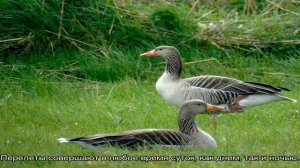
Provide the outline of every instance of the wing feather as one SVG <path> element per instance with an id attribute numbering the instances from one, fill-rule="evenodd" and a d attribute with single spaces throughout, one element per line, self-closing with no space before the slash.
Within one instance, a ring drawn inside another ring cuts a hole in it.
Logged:
<path id="1" fill-rule="evenodd" d="M 234 93 L 240 95 L 261 94 L 277 94 L 283 90 L 288 90 L 288 89 L 280 87 L 276 87 L 262 83 L 250 82 L 246 82 L 238 80 L 231 78 L 216 76 L 197 76 L 199 77 L 194 77 L 185 79 L 186 82 L 195 87 L 225 91 L 233 92 Z"/>
<path id="2" fill-rule="evenodd" d="M 101 134 L 85 137 L 74 138 L 69 140 L 71 142 L 81 142 L 94 146 L 114 146 L 132 148 L 134 149 L 139 146 L 148 146 L 150 147 L 155 145 L 168 146 L 172 145 L 177 146 L 186 145 L 188 142 L 188 137 L 186 134 L 176 131 L 164 129 L 144 129 L 146 130 L 127 131 L 127 132 L 112 134 Z"/>

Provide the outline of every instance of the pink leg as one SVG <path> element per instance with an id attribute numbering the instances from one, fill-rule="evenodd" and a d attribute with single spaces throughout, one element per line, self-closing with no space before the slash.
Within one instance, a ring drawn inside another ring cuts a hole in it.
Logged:
<path id="1" fill-rule="evenodd" d="M 245 108 L 244 106 L 240 106 L 239 101 L 240 101 L 248 97 L 247 95 L 241 95 L 237 97 L 236 98 L 233 102 L 232 102 L 229 104 L 228 105 L 231 111 L 234 112 L 242 112 Z"/>

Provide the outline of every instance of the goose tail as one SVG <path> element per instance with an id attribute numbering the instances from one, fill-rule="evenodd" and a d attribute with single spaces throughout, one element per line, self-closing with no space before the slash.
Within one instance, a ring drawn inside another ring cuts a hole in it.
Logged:
<path id="1" fill-rule="evenodd" d="M 59 138 L 56 140 L 60 143 L 66 143 L 70 142 L 68 138 Z"/>
<path id="2" fill-rule="evenodd" d="M 296 103 L 297 103 L 297 100 L 283 96 L 280 95 L 279 97 L 280 97 L 284 100 L 286 101 L 290 101 Z"/>
<path id="3" fill-rule="evenodd" d="M 266 104 L 279 101 L 284 101 L 297 102 L 297 100 L 293 99 L 277 94 L 257 94 L 255 95 L 250 95 L 244 99 L 239 102 L 241 106 L 248 107 L 252 107 L 264 104 Z"/>

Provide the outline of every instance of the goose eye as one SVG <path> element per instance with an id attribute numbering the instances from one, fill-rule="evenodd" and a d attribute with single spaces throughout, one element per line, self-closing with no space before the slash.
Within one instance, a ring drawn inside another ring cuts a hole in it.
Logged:
<path id="1" fill-rule="evenodd" d="M 164 49 L 160 48 L 159 48 L 160 51 Z"/>

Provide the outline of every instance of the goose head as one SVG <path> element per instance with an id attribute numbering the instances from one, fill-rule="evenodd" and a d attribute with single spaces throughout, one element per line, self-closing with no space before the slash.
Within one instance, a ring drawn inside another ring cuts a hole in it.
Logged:
<path id="1" fill-rule="evenodd" d="M 183 111 L 188 112 L 193 115 L 201 114 L 206 113 L 208 113 L 216 111 L 222 111 L 223 109 L 223 107 L 216 106 L 205 102 L 204 101 L 195 99 L 196 100 L 191 100 L 187 101 L 180 107 L 180 111 Z"/>
<path id="2" fill-rule="evenodd" d="M 179 57 L 179 55 L 180 55 L 178 50 L 174 47 L 170 46 L 159 46 L 154 49 L 150 51 L 144 53 L 139 56 L 144 57 L 158 57 L 162 58 L 166 60 L 170 60 L 173 57 Z"/>
<path id="3" fill-rule="evenodd" d="M 189 100 L 191 101 L 187 101 L 180 107 L 180 111 L 178 117 L 179 130 L 184 133 L 189 135 L 191 137 L 191 141 L 189 143 L 200 148 L 206 148 L 217 149 L 217 144 L 214 138 L 209 134 L 197 127 L 195 120 L 195 116 L 198 114 L 205 113 L 209 113 L 215 111 L 220 111 L 224 108 L 213 105 L 207 103 L 201 100 Z"/>
<path id="4" fill-rule="evenodd" d="M 144 53 L 139 56 L 144 57 L 155 57 L 162 58 L 164 59 L 166 63 L 165 70 L 168 74 L 171 74 L 172 78 L 180 78 L 182 69 L 182 64 L 179 51 L 174 47 L 170 46 L 159 46 L 152 50 Z"/>

